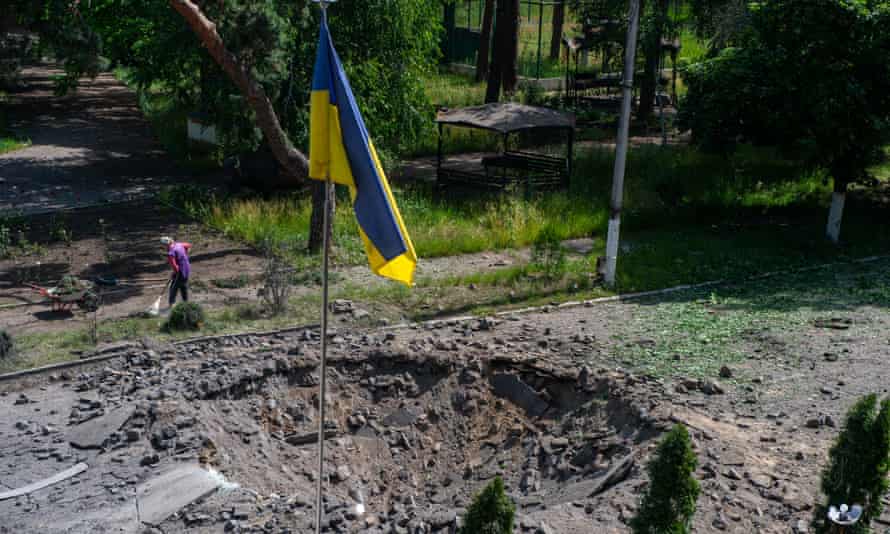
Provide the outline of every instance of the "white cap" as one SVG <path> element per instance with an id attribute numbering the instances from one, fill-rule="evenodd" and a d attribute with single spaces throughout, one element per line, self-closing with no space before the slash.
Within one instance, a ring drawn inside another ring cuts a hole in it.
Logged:
<path id="1" fill-rule="evenodd" d="M 160 238 L 160 242 L 165 245 L 169 245 L 173 243 L 173 239 L 165 236 Z"/>

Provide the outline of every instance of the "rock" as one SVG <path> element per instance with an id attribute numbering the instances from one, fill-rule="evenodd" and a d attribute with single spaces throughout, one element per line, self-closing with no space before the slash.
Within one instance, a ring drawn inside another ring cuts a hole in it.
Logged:
<path id="1" fill-rule="evenodd" d="M 352 312 L 354 308 L 353 302 L 348 300 L 342 299 L 335 299 L 331 304 L 331 309 L 334 314 L 343 314 Z"/>
<path id="2" fill-rule="evenodd" d="M 346 480 L 350 478 L 351 472 L 348 465 L 342 464 L 337 466 L 334 477 L 336 482 L 341 482 Z"/>
<path id="3" fill-rule="evenodd" d="M 728 379 L 732 378 L 733 374 L 732 370 L 727 366 L 723 365 L 720 370 L 719 373 L 720 377 L 724 379 Z"/>
<path id="4" fill-rule="evenodd" d="M 796 522 L 795 528 L 795 532 L 798 534 L 805 534 L 809 532 L 809 528 L 808 524 L 805 520 L 801 519 Z"/>
<path id="5" fill-rule="evenodd" d="M 510 374 L 499 373 L 492 376 L 491 383 L 495 395 L 509 400 L 522 408 L 532 417 L 537 417 L 543 414 L 548 407 L 548 403 L 541 398 L 536 391 L 514 375 Z"/>
<path id="6" fill-rule="evenodd" d="M 708 395 L 721 395 L 725 393 L 725 391 L 720 383 L 713 381 L 706 381 L 701 384 L 700 388 L 702 392 Z"/>
<path id="7" fill-rule="evenodd" d="M 83 449 L 94 449 L 103 448 L 111 435 L 117 432 L 130 418 L 134 412 L 134 406 L 125 406 L 113 410 L 105 415 L 90 420 L 75 427 L 72 432 L 69 441 L 73 447 Z"/>

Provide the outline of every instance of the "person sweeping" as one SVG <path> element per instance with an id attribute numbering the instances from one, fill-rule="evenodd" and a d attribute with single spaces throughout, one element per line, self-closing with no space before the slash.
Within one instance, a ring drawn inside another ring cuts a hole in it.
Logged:
<path id="1" fill-rule="evenodd" d="M 175 303 L 177 293 L 180 293 L 183 301 L 188 301 L 188 281 L 190 274 L 190 263 L 188 254 L 192 245 L 186 242 L 177 242 L 169 237 L 162 237 L 160 241 L 167 247 L 167 252 L 168 262 L 172 270 L 169 292 L 169 306 L 172 307 Z"/>

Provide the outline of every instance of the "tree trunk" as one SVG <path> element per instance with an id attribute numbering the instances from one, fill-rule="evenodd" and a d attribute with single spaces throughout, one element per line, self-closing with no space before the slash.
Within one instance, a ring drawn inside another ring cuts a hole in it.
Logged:
<path id="1" fill-rule="evenodd" d="M 503 83 L 503 89 L 506 94 L 511 94 L 515 92 L 518 78 L 518 62 L 519 42 L 520 20 L 520 0 L 507 0 L 509 11 L 507 20 L 509 23 L 507 27 L 505 39 L 507 47 L 504 53 L 502 71 Z"/>
<path id="2" fill-rule="evenodd" d="M 553 6 L 552 25 L 552 30 L 549 57 L 552 60 L 558 60 L 560 56 L 562 36 L 565 17 L 565 4 L 561 2 Z"/>
<path id="3" fill-rule="evenodd" d="M 517 77 L 517 64 L 520 14 L 519 9 L 519 0 L 498 0 L 497 5 L 494 40 L 492 58 L 489 69 L 488 84 L 486 94 L 486 103 L 499 101 L 501 89 L 506 93 L 512 93 L 516 91 Z"/>
<path id="4" fill-rule="evenodd" d="M 653 112 L 657 87 L 657 82 L 659 77 L 658 66 L 661 55 L 661 40 L 664 34 L 668 6 L 666 0 L 655 0 L 653 7 L 653 21 L 647 41 L 644 45 L 645 59 L 645 71 L 641 81 L 640 98 L 638 113 L 638 119 L 643 122 L 647 121 Z"/>
<path id="5" fill-rule="evenodd" d="M 324 212 L 324 200 L 325 182 L 319 181 L 315 181 L 312 185 L 312 200 L 313 208 L 310 221 L 310 229 L 308 245 L 310 252 L 316 253 L 321 252 L 323 244 Z M 335 207 L 335 188 L 332 186 L 330 190 L 329 207 L 329 231 L 332 230 Z"/>
<path id="6" fill-rule="evenodd" d="M 496 3 L 496 20 L 494 24 L 494 38 L 492 48 L 492 57 L 489 65 L 487 85 L 485 100 L 486 103 L 493 103 L 499 101 L 501 92 L 506 44 L 506 31 L 509 25 L 509 6 L 512 0 L 498 0 Z"/>
<path id="7" fill-rule="evenodd" d="M 476 67 L 475 78 L 476 82 L 480 82 L 484 80 L 489 70 L 489 58 L 491 51 L 492 30 L 493 24 L 495 0 L 485 0 L 480 39 L 480 43 Z"/>
<path id="8" fill-rule="evenodd" d="M 841 179 L 835 178 L 834 183 L 834 188 L 826 232 L 828 239 L 835 244 L 840 244 L 840 237 L 841 225 L 845 202 L 845 199 L 848 185 L 846 181 Z"/>
<path id="9" fill-rule="evenodd" d="M 238 61 L 237 57 L 226 49 L 225 45 L 216 29 L 216 25 L 204 15 L 199 6 L 190 0 L 169 0 L 171 5 L 186 21 L 216 62 L 226 73 L 242 94 L 255 115 L 255 121 L 262 132 L 270 149 L 286 174 L 295 179 L 308 177 L 309 162 L 304 154 L 295 149 L 286 133 L 281 126 L 273 106 L 262 86 L 253 76 L 247 66 Z M 321 246 L 323 211 L 323 183 L 317 181 L 314 186 L 309 246 L 310 250 L 320 250 Z"/>

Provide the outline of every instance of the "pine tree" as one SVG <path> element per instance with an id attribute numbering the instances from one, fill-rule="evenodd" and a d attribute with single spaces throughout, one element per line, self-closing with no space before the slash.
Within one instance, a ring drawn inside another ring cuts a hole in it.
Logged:
<path id="1" fill-rule="evenodd" d="M 650 483 L 637 514 L 630 523 L 634 534 L 688 534 L 700 488 L 693 475 L 697 465 L 697 459 L 691 445 L 689 434 L 683 425 L 677 425 L 669 432 L 661 443 L 648 467 Z"/>
<path id="2" fill-rule="evenodd" d="M 873 394 L 862 398 L 848 412 L 844 427 L 829 453 L 829 463 L 822 475 L 822 490 L 828 499 L 825 504 L 816 508 L 814 525 L 817 533 L 831 532 L 831 525 L 826 517 L 828 507 L 832 505 L 839 506 L 844 503 L 850 506 L 857 504 L 863 506 L 863 515 L 850 534 L 866 534 L 871 532 L 870 524 L 873 519 L 880 517 L 883 508 L 882 498 L 890 486 L 887 476 L 890 469 L 890 399 L 886 399 L 878 405 L 877 396 Z"/>
<path id="3" fill-rule="evenodd" d="M 464 526 L 460 529 L 460 534 L 513 534 L 515 506 L 506 494 L 502 479 L 497 477 L 479 494 L 475 498 L 467 512 Z"/>

